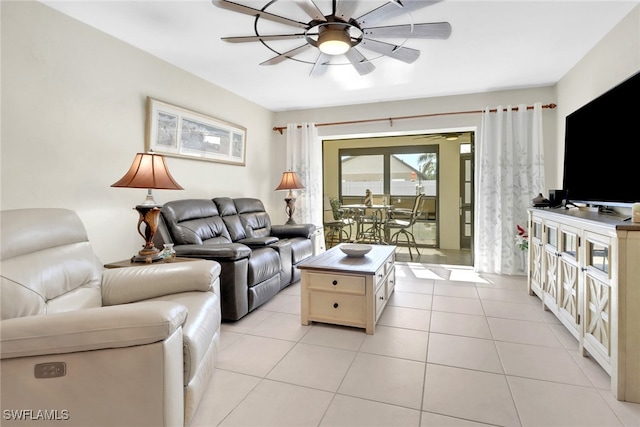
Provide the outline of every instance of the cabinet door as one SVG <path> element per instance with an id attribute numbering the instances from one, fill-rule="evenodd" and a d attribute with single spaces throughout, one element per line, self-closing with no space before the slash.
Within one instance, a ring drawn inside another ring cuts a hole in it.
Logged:
<path id="1" fill-rule="evenodd" d="M 557 313 L 558 301 L 557 302 L 558 286 L 557 282 L 558 272 L 558 262 L 559 254 L 558 250 L 559 234 L 558 225 L 554 223 L 546 222 L 545 227 L 544 239 L 545 238 L 543 255 L 544 259 L 545 275 L 543 283 L 543 301 L 545 306 L 555 313 Z"/>
<path id="2" fill-rule="evenodd" d="M 580 335 L 580 308 L 579 265 L 580 259 L 578 230 L 571 227 L 561 226 L 559 230 L 559 248 L 558 283 L 558 293 L 557 297 L 558 307 L 558 316 L 561 321 L 577 339 Z"/>
<path id="3" fill-rule="evenodd" d="M 611 350 L 611 298 L 612 294 L 611 285 L 611 246 L 610 239 L 605 236 L 587 232 L 586 236 L 584 278 L 584 348 L 592 354 L 609 373 L 611 368 L 610 362 Z"/>
<path id="4" fill-rule="evenodd" d="M 543 255 L 543 250 L 544 246 L 543 239 L 543 227 L 541 219 L 539 218 L 532 217 L 529 226 L 529 279 L 529 292 L 531 296 L 534 292 L 542 299 L 543 291 L 544 270 Z"/>

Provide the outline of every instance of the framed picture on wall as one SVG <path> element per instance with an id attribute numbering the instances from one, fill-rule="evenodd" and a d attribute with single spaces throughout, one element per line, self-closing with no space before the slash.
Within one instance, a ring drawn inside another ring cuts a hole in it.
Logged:
<path id="1" fill-rule="evenodd" d="M 246 150 L 246 128 L 177 106 L 147 97 L 147 109 L 145 150 L 169 156 L 209 161 L 245 166 Z"/>

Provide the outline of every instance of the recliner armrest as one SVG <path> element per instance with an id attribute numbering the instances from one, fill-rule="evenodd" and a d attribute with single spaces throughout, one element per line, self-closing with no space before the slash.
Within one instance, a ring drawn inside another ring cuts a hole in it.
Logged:
<path id="1" fill-rule="evenodd" d="M 21 317 L 0 321 L 0 335 L 1 339 L 0 358 L 4 359 L 21 357 L 79 352 L 102 349 L 136 346 L 162 341 L 171 335 L 184 324 L 187 316 L 187 310 L 183 305 L 166 301 L 150 301 L 131 304 L 92 308 L 59 313 Z"/>
<path id="2" fill-rule="evenodd" d="M 189 245 L 178 245 L 174 246 L 177 256 L 182 257 L 202 258 L 203 259 L 218 261 L 232 261 L 249 258 L 251 254 L 251 250 L 248 246 L 238 243 L 226 243 L 222 244 L 205 244 L 199 245 L 195 244 Z"/>
<path id="3" fill-rule="evenodd" d="M 246 245 L 250 247 L 265 247 L 278 242 L 279 238 L 274 236 L 266 236 L 264 237 L 252 237 L 239 240 L 237 242 Z"/>
<path id="4" fill-rule="evenodd" d="M 143 265 L 129 268 L 107 269 L 103 271 L 102 282 L 102 301 L 105 306 L 135 302 L 167 295 L 193 291 L 211 291 L 214 283 L 220 275 L 221 267 L 217 262 L 201 260 L 191 262 L 155 264 Z"/>
<path id="5" fill-rule="evenodd" d="M 311 238 L 317 227 L 313 224 L 286 224 L 282 225 L 271 225 L 271 234 L 276 237 L 284 239 L 285 238 L 298 237 Z"/>

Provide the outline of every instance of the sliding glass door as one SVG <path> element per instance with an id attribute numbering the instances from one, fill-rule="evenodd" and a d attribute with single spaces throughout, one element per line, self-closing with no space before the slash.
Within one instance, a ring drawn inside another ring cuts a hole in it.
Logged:
<path id="1" fill-rule="evenodd" d="M 415 196 L 420 193 L 425 195 L 420 210 L 420 218 L 413 228 L 413 233 L 419 246 L 430 247 L 437 247 L 439 243 L 438 236 L 438 159 L 439 149 L 438 145 L 412 145 L 408 146 L 340 149 L 339 154 L 340 159 L 339 166 L 340 198 L 343 204 L 362 203 L 367 189 L 371 191 L 375 203 L 387 202 L 397 208 L 412 209 Z"/>

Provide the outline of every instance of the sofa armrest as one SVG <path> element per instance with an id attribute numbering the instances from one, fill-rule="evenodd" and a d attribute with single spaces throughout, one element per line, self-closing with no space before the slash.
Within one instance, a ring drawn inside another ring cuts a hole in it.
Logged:
<path id="1" fill-rule="evenodd" d="M 278 242 L 279 238 L 274 236 L 266 236 L 264 237 L 252 237 L 239 240 L 237 242 L 246 245 L 250 247 L 266 247 L 273 244 Z"/>
<path id="2" fill-rule="evenodd" d="M 141 302 L 141 303 L 104 307 L 99 307 L 52 314 L 22 317 L 4 320 L 0 322 L 1 349 L 0 358 L 5 359 L 32 356 L 69 353 L 111 348 L 127 347 L 152 343 L 162 341 L 173 334 L 186 321 L 187 309 L 183 306 L 174 302 L 160 301 Z"/>
<path id="3" fill-rule="evenodd" d="M 225 243 L 223 244 L 204 244 L 200 245 L 196 244 L 186 245 L 178 245 L 174 246 L 177 256 L 183 257 L 199 258 L 216 261 L 234 261 L 251 257 L 251 250 L 248 246 L 238 243 Z"/>
<path id="4" fill-rule="evenodd" d="M 198 261 L 179 263 L 151 264 L 127 268 L 107 269 L 103 271 L 102 282 L 102 304 L 107 306 L 135 302 L 167 295 L 192 291 L 211 291 L 213 284 L 220 274 L 221 268 L 218 262 L 199 260 Z"/>
<path id="5" fill-rule="evenodd" d="M 317 227 L 313 224 L 292 224 L 288 225 L 271 225 L 271 233 L 272 235 L 282 239 L 287 238 L 298 237 L 311 238 Z"/>

